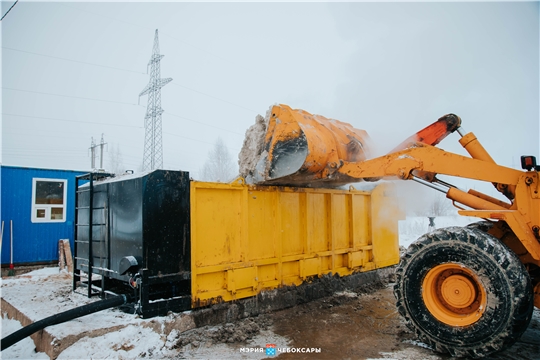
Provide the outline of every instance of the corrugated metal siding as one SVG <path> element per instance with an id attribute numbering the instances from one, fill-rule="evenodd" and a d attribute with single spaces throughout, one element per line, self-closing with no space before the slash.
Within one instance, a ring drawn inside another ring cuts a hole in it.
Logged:
<path id="1" fill-rule="evenodd" d="M 377 186 L 370 192 L 355 190 L 319 189 L 246 185 L 240 182 L 228 184 L 192 181 L 190 190 L 191 216 L 191 263 L 192 307 L 205 306 L 217 301 L 229 301 L 256 295 L 262 291 L 286 285 L 299 285 L 311 277 L 329 274 L 350 275 L 359 271 L 366 271 L 397 264 L 399 260 L 398 231 L 398 220 L 404 218 L 397 206 L 395 192 L 390 184 L 384 183 Z"/>
<path id="2" fill-rule="evenodd" d="M 56 170 L 1 166 L 1 219 L 4 223 L 1 260 L 3 266 L 10 263 L 10 220 L 13 220 L 13 249 L 14 263 L 29 263 L 58 260 L 58 239 L 69 239 L 73 249 L 75 190 L 75 177 L 84 173 L 70 170 Z M 67 198 L 66 221 L 59 223 L 32 223 L 31 219 L 32 203 L 32 186 L 33 178 L 67 179 Z"/>

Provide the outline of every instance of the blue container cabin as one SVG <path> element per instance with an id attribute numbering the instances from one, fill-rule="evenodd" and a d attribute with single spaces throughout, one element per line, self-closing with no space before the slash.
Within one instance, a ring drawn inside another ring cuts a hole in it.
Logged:
<path id="1" fill-rule="evenodd" d="M 2 268 L 10 265 L 10 240 L 11 236 L 10 225 L 11 220 L 13 225 L 13 265 L 27 265 L 50 264 L 58 261 L 58 240 L 63 239 L 68 239 L 73 250 L 75 191 L 75 177 L 87 172 L 67 170 L 33 168 L 9 166 L 0 166 L 1 188 L 1 220 L 4 224 L 1 251 L 1 258 Z"/>

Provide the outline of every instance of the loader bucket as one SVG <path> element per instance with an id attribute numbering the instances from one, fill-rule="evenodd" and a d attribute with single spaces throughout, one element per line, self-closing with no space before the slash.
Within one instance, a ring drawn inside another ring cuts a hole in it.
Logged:
<path id="1" fill-rule="evenodd" d="M 355 162 L 363 161 L 369 157 L 369 137 L 365 131 L 356 129 L 347 123 L 317 115 L 313 115 L 303 110 L 293 109 L 286 105 L 275 105 L 270 108 L 265 117 L 257 116 L 256 124 L 248 129 L 239 157 L 240 173 L 248 182 L 258 184 L 319 187 L 335 187 L 353 182 L 359 181 L 337 171 L 342 161 Z"/>

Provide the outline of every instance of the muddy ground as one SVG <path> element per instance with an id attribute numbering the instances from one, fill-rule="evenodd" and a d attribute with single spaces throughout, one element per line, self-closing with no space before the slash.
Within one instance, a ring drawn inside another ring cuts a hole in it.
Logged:
<path id="1" fill-rule="evenodd" d="M 55 340 L 47 340 L 51 345 L 48 351 L 50 358 L 67 359 L 106 358 L 131 359 L 247 359 L 251 360 L 267 358 L 298 359 L 451 359 L 447 356 L 432 352 L 427 346 L 417 341 L 398 315 L 393 294 L 393 277 L 386 277 L 350 290 L 341 291 L 330 296 L 277 311 L 270 312 L 229 323 L 196 328 L 196 311 L 183 313 L 171 313 L 166 316 L 144 320 L 135 315 L 111 309 L 46 329 Z M 71 278 L 66 272 L 42 278 L 21 276 L 13 281 L 7 280 L 2 284 L 2 296 L 27 311 L 32 318 L 40 319 L 51 314 L 42 313 L 43 305 L 61 312 L 92 300 L 71 291 Z M 531 324 L 519 342 L 504 352 L 494 355 L 487 359 L 540 359 L 540 310 L 535 309 Z M 315 353 L 285 353 L 286 349 L 321 349 Z M 266 356 L 266 344 L 276 344 L 276 356 Z M 23 306 L 17 299 L 31 297 L 31 304 Z M 3 351 L 2 358 L 22 358 L 19 356 L 8 356 Z M 263 350 L 256 353 L 250 353 L 249 349 Z"/>
<path id="2" fill-rule="evenodd" d="M 199 358 L 192 350 L 203 346 L 209 350 L 218 343 L 225 343 L 240 356 L 239 348 L 265 346 L 264 335 L 268 336 L 268 343 L 272 343 L 272 334 L 289 339 L 286 348 L 320 348 L 322 352 L 313 354 L 281 353 L 267 358 L 294 359 L 450 359 L 450 356 L 432 352 L 426 345 L 416 341 L 411 331 L 403 324 L 395 306 L 395 299 L 392 292 L 393 284 L 381 284 L 364 289 L 361 293 L 342 292 L 333 296 L 272 313 L 216 327 L 208 327 L 191 330 L 179 336 L 176 344 L 180 357 Z M 540 311 L 535 309 L 533 320 L 521 340 L 513 346 L 505 351 L 486 359 L 540 359 Z"/>

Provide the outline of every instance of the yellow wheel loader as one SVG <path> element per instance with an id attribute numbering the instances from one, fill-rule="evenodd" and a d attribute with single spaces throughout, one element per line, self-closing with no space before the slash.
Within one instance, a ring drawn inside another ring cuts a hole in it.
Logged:
<path id="1" fill-rule="evenodd" d="M 482 357 L 509 347 L 518 340 L 530 322 L 534 306 L 540 308 L 540 169 L 533 156 L 522 156 L 522 171 L 497 165 L 473 133 L 464 133 L 459 116 L 449 114 L 410 137 L 386 155 L 373 158 L 370 154 L 371 145 L 367 133 L 345 123 L 281 105 L 271 107 L 265 118 L 249 130 L 241 154 L 241 174 L 249 181 L 260 184 L 318 187 L 332 187 L 362 180 L 373 181 L 384 178 L 396 178 L 415 181 L 445 193 L 463 216 L 477 217 L 484 220 L 465 227 L 450 227 L 436 230 L 422 236 L 410 246 L 396 269 L 397 279 L 394 291 L 399 312 L 417 337 L 437 351 L 457 356 Z M 475 190 L 464 191 L 437 178 L 439 174 L 490 182 L 508 199 L 503 201 Z M 471 156 L 463 156 L 440 149 L 435 146 L 448 135 L 455 132 L 461 136 L 459 142 Z"/>

